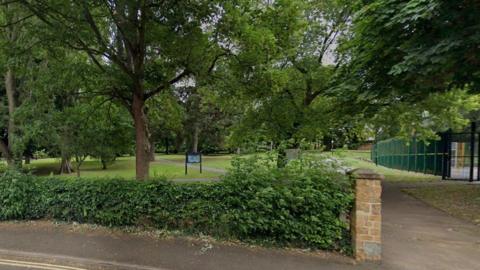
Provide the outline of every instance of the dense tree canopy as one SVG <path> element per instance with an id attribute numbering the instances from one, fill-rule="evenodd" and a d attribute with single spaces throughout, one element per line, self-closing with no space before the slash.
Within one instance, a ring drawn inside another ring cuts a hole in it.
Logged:
<path id="1" fill-rule="evenodd" d="M 361 0 L 355 1 L 333 0 L 234 0 L 160 1 L 150 0 L 72 1 L 68 0 L 0 0 L 0 72 L 4 79 L 0 87 L 0 152 L 12 167 L 17 167 L 40 150 L 61 159 L 60 172 L 80 171 L 82 162 L 88 156 L 98 159 L 104 169 L 120 155 L 135 152 L 137 180 L 148 179 L 149 165 L 156 151 L 231 151 L 253 145 L 267 149 L 308 145 L 339 146 L 352 145 L 372 137 L 411 136 L 434 138 L 437 131 L 463 126 L 470 120 L 475 120 L 479 109 L 479 19 L 475 14 L 480 8 L 477 1 L 415 0 Z"/>
<path id="2" fill-rule="evenodd" d="M 478 32 L 480 25 L 480 19 L 477 15 L 480 10 L 480 6 L 477 1 L 467 0 L 456 1 L 440 0 L 412 0 L 408 1 L 390 0 L 378 0 L 376 1 L 366 1 L 355 17 L 353 39 L 351 43 L 353 54 L 352 65 L 360 80 L 360 86 L 366 91 L 381 95 L 400 89 L 413 98 L 426 94 L 430 91 L 444 91 L 454 87 L 463 88 L 468 85 L 471 91 L 479 91 L 479 49 L 480 39 Z"/>
<path id="3" fill-rule="evenodd" d="M 374 0 L 372 1 L 359 1 L 353 21 L 349 40 L 342 44 L 345 83 L 342 95 L 347 96 L 347 102 L 354 102 L 360 105 L 366 113 L 366 118 L 377 114 L 376 119 L 382 119 L 379 124 L 385 126 L 388 122 L 392 124 L 387 126 L 390 131 L 389 136 L 400 134 L 409 136 L 413 133 L 423 133 L 428 136 L 437 131 L 464 124 L 463 118 L 469 111 L 478 109 L 478 98 L 470 97 L 470 93 L 478 93 L 479 43 L 478 30 L 480 26 L 480 21 L 477 15 L 480 7 L 477 1 L 415 0 L 406 1 L 392 0 Z"/>

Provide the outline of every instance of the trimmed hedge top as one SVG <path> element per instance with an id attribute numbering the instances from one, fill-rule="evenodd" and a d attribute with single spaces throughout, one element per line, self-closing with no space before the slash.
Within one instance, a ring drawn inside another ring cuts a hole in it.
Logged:
<path id="1" fill-rule="evenodd" d="M 43 178 L 11 172 L 7 172 L 0 177 L 0 220 L 54 219 L 64 221 L 72 221 L 110 226 L 141 225 L 152 226 L 156 228 L 181 230 L 190 233 L 202 233 L 225 238 L 232 238 L 247 241 L 258 241 L 281 245 L 337 250 L 343 250 L 349 246 L 348 224 L 341 217 L 349 212 L 352 206 L 353 196 L 350 181 L 344 176 L 320 162 L 304 160 L 292 162 L 285 168 L 277 169 L 264 160 L 253 158 L 233 161 L 233 167 L 220 183 L 201 183 L 177 184 L 163 180 L 154 180 L 143 182 L 120 179 L 83 179 Z"/>

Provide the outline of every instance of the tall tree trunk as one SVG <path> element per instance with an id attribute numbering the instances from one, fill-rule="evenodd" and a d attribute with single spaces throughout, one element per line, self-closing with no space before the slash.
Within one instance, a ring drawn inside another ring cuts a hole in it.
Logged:
<path id="1" fill-rule="evenodd" d="M 136 142 L 136 179 L 141 181 L 143 180 L 147 180 L 149 176 L 150 148 L 150 144 L 147 125 L 146 116 L 144 111 L 144 107 L 145 103 L 142 97 L 139 97 L 138 94 L 134 94 L 133 99 L 131 111 L 134 119 L 135 132 Z"/>
<path id="2" fill-rule="evenodd" d="M 76 162 L 76 171 L 77 177 L 80 177 L 81 175 L 81 169 L 80 171 L 81 165 L 82 165 L 84 160 L 85 160 L 87 156 L 78 156 L 78 154 L 75 158 Z"/>
<path id="3" fill-rule="evenodd" d="M 11 164 L 13 160 L 10 152 L 8 148 L 8 145 L 2 140 L 0 140 L 0 150 L 2 154 L 2 155 L 6 160 L 8 165 L 11 166 Z"/>
<path id="4" fill-rule="evenodd" d="M 165 138 L 165 154 L 167 154 L 168 156 L 169 152 L 169 139 L 167 138 Z"/>
<path id="5" fill-rule="evenodd" d="M 61 163 L 59 171 L 59 174 L 69 174 L 73 172 L 71 162 L 69 157 L 64 154 L 62 154 Z"/>
<path id="6" fill-rule="evenodd" d="M 149 161 L 155 161 L 155 143 L 151 138 L 150 140 L 150 150 Z"/>
<path id="7" fill-rule="evenodd" d="M 179 132 L 177 132 L 175 136 L 174 145 L 174 153 L 179 153 L 184 142 L 184 139 L 183 134 L 182 134 Z"/>
<path id="8" fill-rule="evenodd" d="M 107 168 L 107 160 L 106 162 L 103 158 L 102 160 L 101 158 L 102 170 L 106 170 Z"/>
<path id="9" fill-rule="evenodd" d="M 12 70 L 8 69 L 5 75 L 5 85 L 8 104 L 8 125 L 7 129 L 8 131 L 8 138 L 6 146 L 4 150 L 5 151 L 4 155 L 7 160 L 8 166 L 15 166 L 16 162 L 12 150 L 12 148 L 14 141 L 15 124 L 13 116 L 15 112 L 16 104 L 15 98 L 16 92 L 16 87 L 15 76 Z"/>
<path id="10" fill-rule="evenodd" d="M 76 174 L 78 178 L 81 176 L 80 168 L 80 164 L 79 166 L 77 162 L 76 169 Z"/>
<path id="11" fill-rule="evenodd" d="M 194 129 L 192 141 L 192 152 L 196 153 L 198 152 L 199 134 L 199 127 L 198 123 L 194 123 Z"/>

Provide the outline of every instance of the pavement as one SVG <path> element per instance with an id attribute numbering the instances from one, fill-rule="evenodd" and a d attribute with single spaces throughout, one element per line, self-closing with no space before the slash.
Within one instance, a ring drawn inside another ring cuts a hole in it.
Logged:
<path id="1" fill-rule="evenodd" d="M 293 250 L 285 250 L 250 247 L 234 244 L 219 243 L 210 239 L 156 238 L 150 235 L 132 234 L 100 228 L 92 229 L 83 226 L 61 225 L 57 226 L 48 222 L 31 222 L 18 224 L 6 223 L 0 224 L 0 269 L 17 269 L 15 264 L 26 264 L 30 262 L 48 264 L 48 268 L 35 268 L 33 264 L 31 269 L 67 269 L 71 270 L 88 269 L 132 269 L 149 270 L 153 269 L 168 270 L 180 269 L 184 270 L 257 269 L 277 269 L 281 270 L 294 269 L 338 269 L 342 270 L 357 269 L 373 269 L 368 265 L 356 266 L 351 259 L 336 254 L 320 252 L 316 253 Z M 11 264 L 2 264 L 2 260 L 9 260 Z"/>
<path id="2" fill-rule="evenodd" d="M 383 262 L 382 269 L 439 270 L 467 270 L 480 269 L 480 227 L 468 222 L 455 218 L 440 210 L 434 208 L 412 197 L 401 191 L 402 189 L 414 187 L 418 185 L 436 185 L 465 184 L 460 182 L 444 181 L 438 183 L 415 184 L 415 183 L 400 184 L 384 183 L 382 196 L 383 216 Z"/>
<path id="3" fill-rule="evenodd" d="M 212 270 L 229 269 L 234 270 L 253 269 L 297 270 L 330 269 L 343 270 L 406 269 L 410 270 L 425 269 L 480 269 L 480 228 L 474 225 L 457 219 L 427 205 L 401 192 L 403 185 L 385 183 L 383 195 L 383 262 L 379 264 L 356 264 L 352 259 L 334 253 L 291 250 L 269 249 L 215 241 L 209 238 L 193 239 L 178 237 L 157 237 L 155 233 L 133 233 L 84 225 L 67 224 L 59 225 L 44 221 L 21 223 L 0 223 L 0 270 L 16 269 L 79 270 L 111 269 L 142 270 Z"/>

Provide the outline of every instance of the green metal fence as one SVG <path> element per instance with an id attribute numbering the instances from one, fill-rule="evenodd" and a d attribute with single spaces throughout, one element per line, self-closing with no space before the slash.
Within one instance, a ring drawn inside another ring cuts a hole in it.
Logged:
<path id="1" fill-rule="evenodd" d="M 445 161 L 448 154 L 448 149 L 446 144 L 446 140 L 442 136 L 442 140 L 436 141 L 418 141 L 414 139 L 407 141 L 399 139 L 391 139 L 377 142 L 373 147 L 371 154 L 371 158 L 376 164 L 391 168 L 402 170 L 424 173 L 438 175 L 444 175 L 444 170 L 446 165 Z"/>

